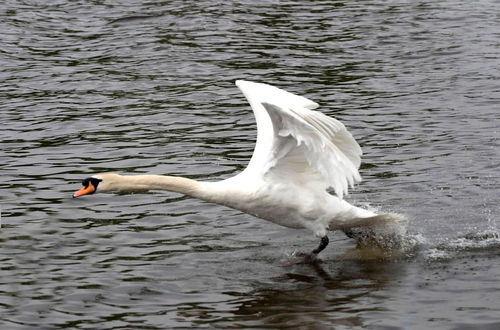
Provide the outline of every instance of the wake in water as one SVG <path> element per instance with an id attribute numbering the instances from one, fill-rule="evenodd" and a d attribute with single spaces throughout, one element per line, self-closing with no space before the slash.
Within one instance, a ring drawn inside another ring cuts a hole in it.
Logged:
<path id="1" fill-rule="evenodd" d="M 500 232 L 496 229 L 490 229 L 476 232 L 471 232 L 464 234 L 452 239 L 446 239 L 442 242 L 432 247 L 430 247 L 425 251 L 423 255 L 426 261 L 432 262 L 435 261 L 445 261 L 453 259 L 459 256 L 467 255 L 467 253 L 498 253 L 500 250 Z"/>
<path id="2" fill-rule="evenodd" d="M 414 258 L 418 256 L 423 257 L 426 262 L 443 261 L 465 256 L 468 253 L 496 253 L 500 251 L 500 231 L 495 228 L 479 231 L 474 231 L 460 235 L 455 238 L 446 238 L 438 242 L 431 243 L 421 234 L 409 233 L 407 227 L 408 222 L 396 222 L 370 228 L 358 228 L 347 231 L 346 234 L 350 237 L 355 239 L 357 243 L 356 249 L 357 255 L 373 255 L 373 251 L 377 251 L 380 258 Z"/>
<path id="3" fill-rule="evenodd" d="M 479 231 L 474 231 L 453 237 L 444 238 L 436 242 L 433 238 L 432 243 L 420 233 L 412 233 L 408 231 L 409 220 L 403 216 L 396 215 L 400 221 L 388 222 L 367 227 L 359 227 L 342 230 L 346 235 L 356 241 L 356 247 L 344 252 L 339 258 L 343 260 L 347 259 L 366 260 L 382 259 L 387 260 L 422 258 L 425 262 L 446 261 L 472 254 L 493 253 L 500 253 L 500 231 L 495 228 Z M 283 264 L 293 264 L 303 253 L 296 251 L 287 256 Z"/>
<path id="4" fill-rule="evenodd" d="M 447 238 L 439 242 L 430 243 L 423 235 L 409 233 L 405 225 L 399 224 L 395 224 L 374 228 L 355 229 L 357 230 L 352 232 L 357 243 L 356 248 L 345 253 L 342 259 L 350 259 L 354 258 L 359 260 L 376 259 L 384 259 L 388 260 L 399 259 L 408 259 L 421 258 L 426 262 L 431 262 L 449 261 L 459 258 L 470 257 L 471 255 L 496 254 L 500 253 L 500 232 L 496 229 L 491 229 L 463 234 L 455 238 Z"/>

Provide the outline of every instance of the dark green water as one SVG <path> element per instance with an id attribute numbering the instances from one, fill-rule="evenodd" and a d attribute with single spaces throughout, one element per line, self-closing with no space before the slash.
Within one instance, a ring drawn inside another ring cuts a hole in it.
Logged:
<path id="1" fill-rule="evenodd" d="M 500 82 L 500 2 L 492 1 L 109 1 L 3 1 L 0 5 L 0 153 L 2 226 L 0 230 L 0 328 L 5 329 L 171 329 L 175 328 L 320 329 L 498 329 L 500 325 L 500 232 L 499 228 L 500 166 L 499 124 Z M 355 243 L 340 233 L 332 233 L 320 267 L 301 265 L 285 267 L 280 264 L 296 250 L 311 250 L 318 242 L 309 232 L 283 228 L 223 207 L 169 193 L 102 195 L 70 199 L 82 179 L 95 172 L 172 174 L 208 180 L 227 178 L 245 167 L 252 152 L 256 135 L 253 115 L 234 83 L 235 78 L 267 82 L 320 102 L 320 110 L 343 121 L 363 147 L 362 181 L 347 198 L 351 203 L 381 210 L 402 212 L 412 219 L 406 244 L 412 247 L 398 258 L 381 258 L 355 249 Z"/>

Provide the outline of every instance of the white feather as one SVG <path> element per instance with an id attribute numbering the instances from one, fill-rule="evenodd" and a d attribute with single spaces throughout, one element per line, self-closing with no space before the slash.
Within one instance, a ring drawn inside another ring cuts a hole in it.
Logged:
<path id="1" fill-rule="evenodd" d="M 293 180 L 313 182 L 324 190 L 331 187 L 341 199 L 348 191 L 348 187 L 361 180 L 358 170 L 360 164 L 361 150 L 358 144 L 342 123 L 335 119 L 313 110 L 318 104 L 305 98 L 265 84 L 238 81 L 236 83 L 248 100 L 254 112 L 257 121 L 258 133 L 256 146 L 247 170 L 260 175 L 269 177 L 286 173 L 293 174 Z"/>

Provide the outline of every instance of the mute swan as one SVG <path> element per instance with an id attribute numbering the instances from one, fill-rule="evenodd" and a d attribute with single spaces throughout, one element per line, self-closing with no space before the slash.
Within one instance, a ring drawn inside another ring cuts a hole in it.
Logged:
<path id="1" fill-rule="evenodd" d="M 286 227 L 310 229 L 320 240 L 319 246 L 306 256 L 305 261 L 313 261 L 329 242 L 326 231 L 340 229 L 352 238 L 352 228 L 372 225 L 376 223 L 399 220 L 397 215 L 376 213 L 354 206 L 342 199 L 348 191 L 348 187 L 362 180 L 358 171 L 362 152 L 359 145 L 341 122 L 314 110 L 318 104 L 302 96 L 298 96 L 267 84 L 238 80 L 236 84 L 248 100 L 254 113 L 258 131 L 255 149 L 247 168 L 235 176 L 218 182 L 205 182 L 179 177 L 156 175 L 140 175 L 124 176 L 111 173 L 94 175 L 82 181 L 83 187 L 74 193 L 73 198 L 100 192 L 126 191 L 165 190 L 184 194 L 207 201 L 227 206 Z M 334 191 L 334 195 L 326 190 Z"/>

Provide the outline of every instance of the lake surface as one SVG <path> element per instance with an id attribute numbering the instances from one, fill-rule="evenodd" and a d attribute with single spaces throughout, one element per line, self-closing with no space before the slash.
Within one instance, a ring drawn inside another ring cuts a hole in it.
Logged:
<path id="1" fill-rule="evenodd" d="M 2 329 L 186 329 L 190 328 L 303 329 L 500 329 L 500 147 L 499 143 L 500 91 L 500 1 L 472 1 L 27 1 L 11 0 L 0 3 L 0 122 L 1 216 L 0 243 L 0 325 Z M 364 151 L 361 173 L 364 179 L 346 198 L 350 203 L 382 211 L 399 212 L 410 218 L 401 253 L 382 254 L 356 248 L 355 242 L 339 232 L 330 233 L 330 245 L 322 254 L 322 265 L 282 265 L 296 251 L 309 251 L 319 243 L 309 231 L 283 228 L 227 208 L 167 192 L 136 194 L 107 194 L 71 199 L 84 177 L 100 172 L 171 174 L 206 180 L 220 180 L 243 170 L 253 151 L 256 129 L 250 107 L 233 82 L 238 79 L 267 82 L 319 102 L 321 111 L 342 121 L 358 140 Z"/>

